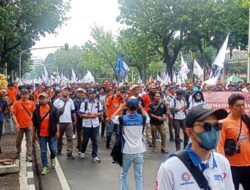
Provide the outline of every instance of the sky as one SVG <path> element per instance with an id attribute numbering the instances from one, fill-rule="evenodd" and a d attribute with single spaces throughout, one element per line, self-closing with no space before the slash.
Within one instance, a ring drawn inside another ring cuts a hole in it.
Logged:
<path id="1" fill-rule="evenodd" d="M 67 15 L 71 18 L 64 24 L 56 30 L 57 34 L 46 35 L 46 37 L 42 37 L 32 48 L 46 47 L 53 46 L 62 46 L 66 43 L 68 43 L 70 48 L 75 45 L 80 46 L 84 44 L 87 41 L 91 39 L 90 35 L 91 29 L 95 24 L 99 26 L 103 26 L 106 31 L 112 31 L 115 35 L 117 32 L 120 24 L 116 22 L 116 17 L 119 16 L 118 0 L 71 0 L 71 8 Z M 57 49 L 46 49 L 42 50 L 33 50 L 32 55 L 39 58 L 45 59 L 49 53 L 53 53 Z"/>

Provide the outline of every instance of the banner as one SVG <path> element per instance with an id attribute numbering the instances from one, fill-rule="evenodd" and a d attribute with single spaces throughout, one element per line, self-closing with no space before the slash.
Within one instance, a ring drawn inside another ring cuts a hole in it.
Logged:
<path id="1" fill-rule="evenodd" d="M 233 93 L 231 92 L 203 92 L 204 97 L 205 101 L 206 104 L 210 106 L 214 109 L 218 109 L 221 108 L 225 109 L 229 111 L 228 104 L 228 97 Z M 245 98 L 245 105 L 246 113 L 250 114 L 250 93 L 234 92 L 237 93 L 241 93 Z"/>

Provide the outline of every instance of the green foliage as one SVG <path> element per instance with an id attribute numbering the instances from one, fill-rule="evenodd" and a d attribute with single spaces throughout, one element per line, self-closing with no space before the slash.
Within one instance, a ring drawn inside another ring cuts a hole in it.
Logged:
<path id="1" fill-rule="evenodd" d="M 69 9 L 69 5 L 62 0 L 19 0 L 15 1 L 11 0 L 1 0 L 0 3 L 0 66 L 7 62 L 15 65 L 10 67 L 10 69 L 18 68 L 17 64 L 18 62 L 19 54 L 22 50 L 27 49 L 31 47 L 35 44 L 35 41 L 39 40 L 40 36 L 45 36 L 46 33 L 55 33 L 55 29 L 60 25 L 66 20 L 65 13 Z M 26 60 L 27 58 L 30 56 L 26 56 Z"/>

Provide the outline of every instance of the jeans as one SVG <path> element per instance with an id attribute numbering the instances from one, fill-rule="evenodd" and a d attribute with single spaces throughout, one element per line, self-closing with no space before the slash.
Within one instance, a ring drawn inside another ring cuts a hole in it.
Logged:
<path id="1" fill-rule="evenodd" d="M 54 159 L 56 157 L 57 147 L 57 141 L 55 137 L 39 137 L 39 140 L 41 152 L 41 158 L 43 166 L 44 167 L 48 167 L 47 150 L 47 144 L 48 144 L 50 152 L 50 159 Z"/>
<path id="2" fill-rule="evenodd" d="M 109 144 L 111 140 L 113 132 L 114 132 L 116 136 L 116 140 L 118 138 L 119 134 L 119 127 L 116 123 L 115 125 L 111 120 L 107 125 L 106 136 L 107 140 L 107 144 Z"/>
<path id="3" fill-rule="evenodd" d="M 12 118 L 8 117 L 5 117 L 4 120 L 7 126 L 7 128 L 6 126 L 7 130 L 5 129 L 3 133 L 7 133 L 5 132 L 11 133 L 15 133 L 15 128 L 14 127 Z"/>
<path id="4" fill-rule="evenodd" d="M 0 121 L 0 142 L 1 140 L 1 139 L 3 131 L 3 121 Z"/>
<path id="5" fill-rule="evenodd" d="M 143 190 L 143 155 L 142 153 L 136 154 L 124 154 L 123 152 L 123 161 L 120 174 L 120 190 L 129 190 L 128 183 L 128 171 L 132 163 L 134 164 L 134 174 L 136 186 L 136 190 Z"/>
<path id="6" fill-rule="evenodd" d="M 84 153 L 85 153 L 89 140 L 90 138 L 92 142 L 92 158 L 93 158 L 97 157 L 98 147 L 98 141 L 99 127 L 93 127 L 89 128 L 87 127 L 83 127 L 83 139 L 82 148 L 81 152 Z"/>

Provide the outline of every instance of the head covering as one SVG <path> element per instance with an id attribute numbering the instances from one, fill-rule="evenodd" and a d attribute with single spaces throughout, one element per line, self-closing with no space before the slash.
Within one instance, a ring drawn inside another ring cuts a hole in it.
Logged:
<path id="1" fill-rule="evenodd" d="M 85 90 L 81 88 L 77 88 L 77 90 L 75 91 L 80 92 L 84 92 L 82 93 L 87 92 Z"/>
<path id="2" fill-rule="evenodd" d="M 135 84 L 131 86 L 130 89 L 131 91 L 134 90 L 134 89 L 139 87 L 139 85 Z"/>
<path id="3" fill-rule="evenodd" d="M 88 94 L 92 94 L 96 93 L 96 90 L 93 88 L 89 88 L 88 90 Z"/>
<path id="4" fill-rule="evenodd" d="M 198 105 L 192 108 L 188 113 L 186 117 L 186 127 L 190 128 L 193 127 L 193 123 L 195 123 L 195 121 L 201 121 L 208 117 L 208 116 L 213 115 L 219 120 L 223 119 L 227 117 L 228 113 L 225 109 L 221 109 L 213 110 L 208 105 L 202 104 L 204 105 Z"/>
<path id="5" fill-rule="evenodd" d="M 45 93 L 41 93 L 38 98 L 43 97 L 48 98 L 48 95 Z"/>
<path id="6" fill-rule="evenodd" d="M 139 102 L 137 98 L 133 96 L 131 96 L 127 101 L 127 106 L 129 110 L 134 110 L 138 109 L 139 105 Z"/>
<path id="7" fill-rule="evenodd" d="M 66 86 L 62 87 L 62 91 L 63 90 L 67 89 L 70 90 L 70 87 L 69 86 Z"/>
<path id="8" fill-rule="evenodd" d="M 28 93 L 29 92 L 27 88 L 22 88 L 20 91 L 21 94 Z"/>

